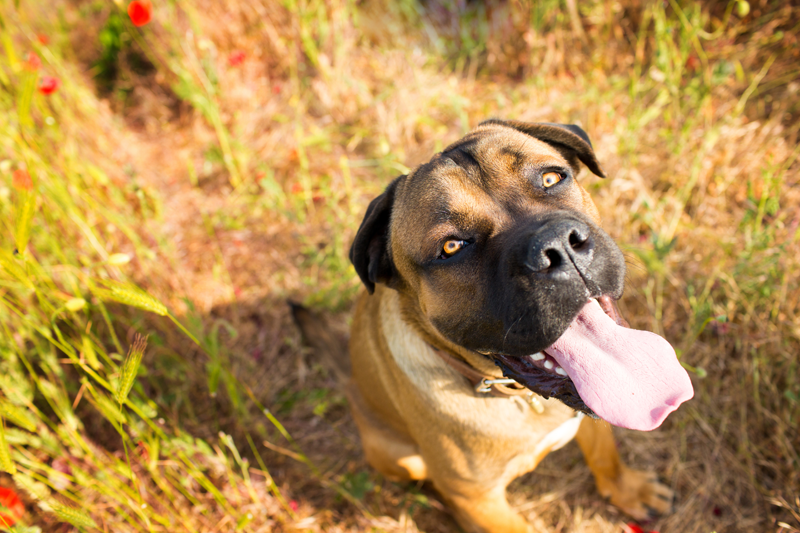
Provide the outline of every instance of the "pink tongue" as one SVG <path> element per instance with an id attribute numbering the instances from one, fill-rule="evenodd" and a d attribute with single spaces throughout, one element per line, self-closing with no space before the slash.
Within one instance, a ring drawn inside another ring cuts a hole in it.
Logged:
<path id="1" fill-rule="evenodd" d="M 564 334 L 546 351 L 566 370 L 582 399 L 598 416 L 616 426 L 645 431 L 659 427 L 663 420 L 682 403 L 692 398 L 694 393 L 689 377 L 678 361 L 672 347 L 665 339 L 651 332 L 630 329 L 618 325 L 606 314 L 595 300 L 591 300 L 584 307 Z"/>

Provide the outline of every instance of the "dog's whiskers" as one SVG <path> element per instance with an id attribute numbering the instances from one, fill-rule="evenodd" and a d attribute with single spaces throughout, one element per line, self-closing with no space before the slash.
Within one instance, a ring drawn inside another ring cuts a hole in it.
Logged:
<path id="1" fill-rule="evenodd" d="M 524 318 L 526 312 L 523 312 L 518 319 L 513 322 L 506 331 L 503 338 L 502 345 L 502 349 L 504 353 L 505 351 L 505 343 L 508 336 L 515 325 Z"/>

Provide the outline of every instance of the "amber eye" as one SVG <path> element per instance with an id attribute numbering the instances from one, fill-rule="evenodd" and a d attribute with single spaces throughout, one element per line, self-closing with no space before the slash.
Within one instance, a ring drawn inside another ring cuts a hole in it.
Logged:
<path id="1" fill-rule="evenodd" d="M 453 255 L 462 249 L 468 242 L 461 240 L 449 240 L 444 243 L 442 250 L 442 255 L 445 257 L 449 257 Z"/>
<path id="2" fill-rule="evenodd" d="M 562 175 L 556 172 L 548 172 L 542 175 L 542 183 L 545 188 L 549 188 L 559 182 L 563 179 Z"/>

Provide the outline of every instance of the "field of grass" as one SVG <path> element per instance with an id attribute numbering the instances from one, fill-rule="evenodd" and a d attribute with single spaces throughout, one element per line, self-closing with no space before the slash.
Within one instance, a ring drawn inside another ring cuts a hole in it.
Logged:
<path id="1" fill-rule="evenodd" d="M 675 513 L 643 527 L 662 532 L 800 532 L 800 107 L 800 8 L 796 2 L 639 0 L 529 1 L 401 0 L 386 3 L 346 0 L 153 0 L 150 21 L 136 28 L 128 14 L 128 0 L 10 0 L 0 6 L 0 486 L 15 490 L 26 509 L 11 531 L 216 531 L 447 532 L 458 528 L 430 486 L 390 483 L 367 466 L 344 398 L 326 367 L 301 345 L 284 300 L 294 298 L 322 311 L 344 328 L 359 284 L 346 254 L 367 203 L 388 183 L 489 117 L 579 124 L 589 133 L 609 179 L 581 175 L 630 264 L 622 310 L 634 327 L 655 330 L 672 342 L 692 377 L 697 395 L 654 432 L 617 431 L 623 456 L 635 467 L 656 469 L 679 496 Z M 510 501 L 542 532 L 621 532 L 629 521 L 597 496 L 576 446 L 570 444 L 510 488 Z"/>

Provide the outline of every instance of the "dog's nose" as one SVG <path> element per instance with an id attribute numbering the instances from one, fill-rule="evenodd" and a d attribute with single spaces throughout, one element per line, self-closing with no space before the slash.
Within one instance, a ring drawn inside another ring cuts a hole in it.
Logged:
<path id="1" fill-rule="evenodd" d="M 555 279 L 568 278 L 574 267 L 584 278 L 593 258 L 595 246 L 589 226 L 580 220 L 569 218 L 560 218 L 548 222 L 537 229 L 530 238 L 526 265 L 534 272 Z"/>

